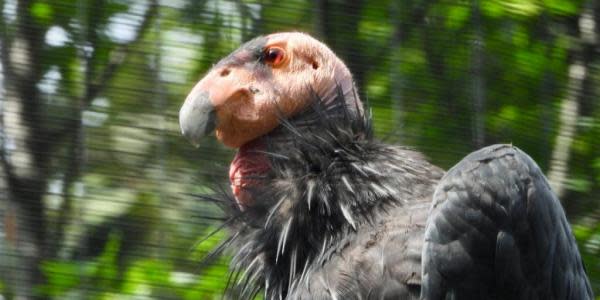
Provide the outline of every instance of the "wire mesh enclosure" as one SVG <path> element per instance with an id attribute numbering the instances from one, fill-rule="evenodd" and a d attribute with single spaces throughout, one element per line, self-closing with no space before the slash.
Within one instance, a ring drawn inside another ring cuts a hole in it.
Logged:
<path id="1" fill-rule="evenodd" d="M 600 1 L 522 0 L 446 1 L 330 0 L 254 1 L 186 0 L 1 0 L 0 35 L 1 61 L 0 144 L 0 299 L 220 299 L 227 284 L 229 256 L 205 258 L 227 233 L 220 230 L 225 219 L 221 208 L 204 195 L 229 192 L 228 167 L 235 150 L 222 146 L 214 137 L 205 138 L 197 149 L 182 138 L 177 115 L 188 92 L 208 69 L 244 42 L 256 36 L 281 31 L 305 31 L 328 45 L 349 66 L 360 94 L 372 114 L 375 137 L 390 143 L 403 145 L 424 153 L 431 162 L 447 170 L 473 150 L 495 143 L 512 143 L 530 154 L 541 167 L 565 208 L 596 295 L 600 294 L 600 14 Z"/>

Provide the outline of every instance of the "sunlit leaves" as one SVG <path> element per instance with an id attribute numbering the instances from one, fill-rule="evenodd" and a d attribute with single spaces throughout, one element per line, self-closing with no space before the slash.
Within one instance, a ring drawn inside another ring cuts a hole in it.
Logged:
<path id="1" fill-rule="evenodd" d="M 470 6 L 464 5 L 450 5 L 447 10 L 446 25 L 449 29 L 457 29 L 463 27 L 468 21 L 471 14 Z"/>
<path id="2" fill-rule="evenodd" d="M 576 14 L 579 9 L 581 4 L 580 0 L 575 1 L 563 0 L 487 0 L 480 3 L 485 14 L 491 17 L 505 17 L 510 16 L 518 18 L 536 17 L 545 12 L 557 15 L 571 15 Z"/>
<path id="3" fill-rule="evenodd" d="M 558 15 L 573 15 L 577 13 L 581 7 L 583 0 L 542 0 L 544 7 L 551 12 Z"/>
<path id="4" fill-rule="evenodd" d="M 89 272 L 89 265 L 79 264 L 69 261 L 48 261 L 43 264 L 42 269 L 47 277 L 47 283 L 43 286 L 39 288 L 39 292 L 43 294 L 55 297 L 58 297 L 77 287 L 81 282 L 81 274 L 83 270 Z"/>
<path id="5" fill-rule="evenodd" d="M 578 242 L 580 251 L 583 257 L 588 275 L 591 279 L 592 287 L 596 290 L 600 287 L 600 283 L 599 283 L 593 279 L 600 277 L 600 223 L 594 223 L 596 224 L 576 225 L 573 226 L 573 232 Z"/>
<path id="6" fill-rule="evenodd" d="M 128 267 L 122 280 L 123 284 L 120 290 L 121 293 L 128 294 L 144 294 L 151 295 L 153 290 L 158 292 L 162 289 L 167 289 L 173 285 L 171 278 L 173 270 L 173 266 L 170 262 L 158 259 L 148 258 L 135 261 Z"/>
<path id="7" fill-rule="evenodd" d="M 36 1 L 36 2 L 32 4 L 30 9 L 31 13 L 31 14 L 38 22 L 46 24 L 50 23 L 52 19 L 53 13 L 53 9 L 50 4 L 46 3 L 43 1 Z"/>
<path id="8" fill-rule="evenodd" d="M 46 296 L 61 297 L 70 292 L 75 288 L 90 282 L 93 282 L 96 290 L 118 286 L 118 274 L 117 257 L 120 245 L 120 238 L 116 235 L 111 235 L 101 255 L 96 259 L 92 261 L 81 262 L 73 261 L 63 261 L 59 260 L 43 262 L 42 266 L 42 270 L 47 278 L 47 282 L 42 286 L 38 288 L 38 292 Z"/>

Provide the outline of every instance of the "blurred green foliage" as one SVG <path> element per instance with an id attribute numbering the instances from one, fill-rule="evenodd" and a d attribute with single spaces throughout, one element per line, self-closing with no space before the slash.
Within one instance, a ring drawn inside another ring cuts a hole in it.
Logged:
<path id="1" fill-rule="evenodd" d="M 62 299 L 219 299 L 228 280 L 227 256 L 203 263 L 204 257 L 226 234 L 222 232 L 203 240 L 223 220 L 220 209 L 194 196 L 226 189 L 227 166 L 233 152 L 209 138 L 196 150 L 179 135 L 177 112 L 187 93 L 204 72 L 225 55 L 253 36 L 276 31 L 293 30 L 309 32 L 330 45 L 349 65 L 355 75 L 360 92 L 373 111 L 376 135 L 385 140 L 417 148 L 438 165 L 448 168 L 477 147 L 494 143 L 513 143 L 530 154 L 548 172 L 560 127 L 561 105 L 569 94 L 569 68 L 578 57 L 586 67 L 585 81 L 577 96 L 579 108 L 574 139 L 570 147 L 566 192 L 562 200 L 573 227 L 597 296 L 600 292 L 600 103 L 600 57 L 597 43 L 581 39 L 580 19 L 588 11 L 597 22 L 600 15 L 597 1 L 531 0 L 440 1 L 423 0 L 397 1 L 304 0 L 282 1 L 136 1 L 130 0 L 6 1 L 2 3 L 2 49 L 34 31 L 40 35 L 30 54 L 36 59 L 34 85 L 40 92 L 32 99 L 41 127 L 55 134 L 40 136 L 48 141 L 48 149 L 21 149 L 3 145 L 4 151 L 37 151 L 50 162 L 39 171 L 46 176 L 43 191 L 43 256 L 39 265 L 44 277 L 34 292 L 39 298 Z M 0 242 L 0 295 L 9 300 L 19 293 L 17 271 L 20 265 L 19 248 L 4 238 Z M 10 226 L 4 225 L 0 230 L 8 238 Z M 4 73 L 3 84 L 15 79 Z M 8 208 L 2 217 L 10 221 Z M 17 112 L 3 111 L 6 116 Z"/>
<path id="2" fill-rule="evenodd" d="M 94 299 L 136 298 L 140 296 L 154 297 L 162 299 L 220 299 L 228 279 L 227 257 L 221 257 L 196 273 L 175 272 L 173 262 L 155 257 L 142 257 L 133 259 L 127 263 L 127 267 L 122 267 L 118 260 L 122 238 L 112 233 L 103 250 L 98 256 L 88 260 L 80 261 L 65 260 L 44 262 L 42 266 L 43 271 L 47 276 L 47 282 L 36 291 L 42 295 L 58 299 L 71 299 L 75 298 Z M 216 234 L 196 245 L 193 249 L 189 249 L 192 257 L 200 266 L 204 255 L 217 246 L 224 234 Z"/>

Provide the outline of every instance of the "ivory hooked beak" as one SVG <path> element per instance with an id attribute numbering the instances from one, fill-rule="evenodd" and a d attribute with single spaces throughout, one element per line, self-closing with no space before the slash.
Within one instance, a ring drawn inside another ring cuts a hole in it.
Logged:
<path id="1" fill-rule="evenodd" d="M 179 122 L 182 134 L 195 146 L 198 147 L 201 138 L 211 133 L 215 129 L 216 123 L 216 116 L 215 109 L 210 99 L 208 91 L 205 91 L 195 87 L 187 97 L 179 113 Z"/>

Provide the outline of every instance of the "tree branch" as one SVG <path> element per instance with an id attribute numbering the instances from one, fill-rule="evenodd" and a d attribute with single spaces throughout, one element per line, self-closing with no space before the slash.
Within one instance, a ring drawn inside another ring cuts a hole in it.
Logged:
<path id="1" fill-rule="evenodd" d="M 159 6 L 157 0 L 152 0 L 144 15 L 144 18 L 138 29 L 134 39 L 130 42 L 112 51 L 111 56 L 108 63 L 97 78 L 92 80 L 90 79 L 86 85 L 84 93 L 79 100 L 80 112 L 88 108 L 93 100 L 107 88 L 109 82 L 110 82 L 124 62 L 134 45 L 140 42 L 148 29 L 151 22 L 157 14 Z M 74 118 L 65 121 L 63 125 L 55 132 L 48 136 L 55 136 L 58 140 L 62 140 L 68 135 L 73 133 L 73 128 L 77 127 L 77 122 L 81 122 L 81 118 Z"/>
<path id="2" fill-rule="evenodd" d="M 145 13 L 143 21 L 139 26 L 136 34 L 134 40 L 129 43 L 114 50 L 107 65 L 97 79 L 88 87 L 86 87 L 86 92 L 82 100 L 83 107 L 84 109 L 91 104 L 91 102 L 98 94 L 102 93 L 116 73 L 119 67 L 123 64 L 133 45 L 137 44 L 143 37 L 152 21 L 157 14 L 158 10 L 158 0 L 154 0 L 150 2 L 149 7 Z"/>
<path id="3" fill-rule="evenodd" d="M 97 78 L 92 83 L 93 69 L 92 62 L 94 57 L 86 57 L 86 63 L 85 90 L 83 95 L 78 102 L 79 107 L 77 116 L 64 122 L 59 131 L 54 134 L 58 140 L 62 140 L 67 136 L 71 136 L 71 144 L 69 156 L 73 159 L 65 173 L 63 188 L 63 201 L 61 205 L 60 213 L 55 230 L 55 236 L 54 240 L 60 241 L 64 237 L 66 228 L 68 224 L 68 217 L 71 213 L 73 200 L 70 189 L 72 185 L 79 176 L 83 149 L 82 140 L 83 131 L 82 124 L 82 112 L 89 107 L 91 103 L 99 94 L 103 92 L 118 70 L 122 65 L 133 46 L 141 41 L 158 11 L 158 4 L 157 0 L 153 0 L 145 13 L 143 21 L 139 26 L 134 39 L 129 43 L 114 50 L 108 64 Z M 50 253 L 56 255 L 59 250 L 58 244 L 51 249 Z M 94 36 L 89 39 L 95 40 Z"/>
<path id="4" fill-rule="evenodd" d="M 73 207 L 73 199 L 71 191 L 71 188 L 73 184 L 79 176 L 81 168 L 83 145 L 83 132 L 81 123 L 80 121 L 72 137 L 68 157 L 72 159 L 68 164 L 63 180 L 62 196 L 63 200 L 60 207 L 56 225 L 54 231 L 53 241 L 57 241 L 57 243 L 49 245 L 48 253 L 50 257 L 57 257 L 60 249 L 60 242 L 63 241 L 66 231 L 66 227 L 70 221 L 71 212 Z"/>

